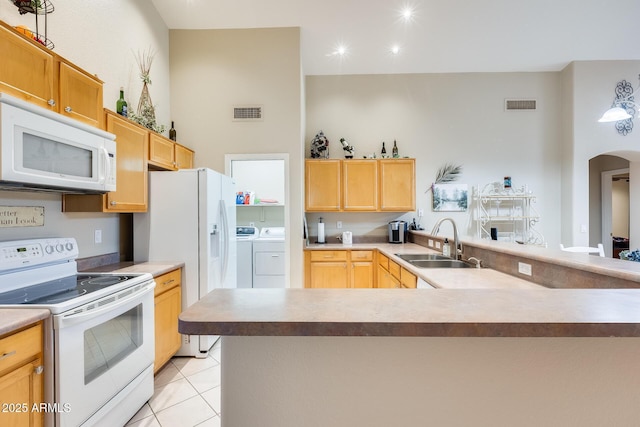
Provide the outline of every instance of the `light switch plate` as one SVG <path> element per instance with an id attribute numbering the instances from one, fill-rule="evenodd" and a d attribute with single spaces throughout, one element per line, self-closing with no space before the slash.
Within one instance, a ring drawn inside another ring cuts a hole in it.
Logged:
<path id="1" fill-rule="evenodd" d="M 440 249 L 441 247 L 441 243 L 438 241 L 435 242 L 435 247 L 436 249 Z"/>

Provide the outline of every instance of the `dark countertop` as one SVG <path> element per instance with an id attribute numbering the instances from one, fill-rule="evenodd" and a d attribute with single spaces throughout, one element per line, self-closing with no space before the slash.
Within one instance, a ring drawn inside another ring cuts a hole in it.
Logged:
<path id="1" fill-rule="evenodd" d="M 114 264 L 110 264 L 86 270 L 82 272 L 106 272 L 129 273 L 150 273 L 154 278 L 173 270 L 184 267 L 184 262 L 172 262 L 169 261 L 165 262 L 144 262 L 140 263 L 124 262 Z"/>
<path id="2" fill-rule="evenodd" d="M 425 337 L 640 337 L 640 289 L 542 289 L 535 289 L 302 289 L 216 289 L 179 315 L 179 331 L 185 334 L 248 336 L 390 336 Z"/>

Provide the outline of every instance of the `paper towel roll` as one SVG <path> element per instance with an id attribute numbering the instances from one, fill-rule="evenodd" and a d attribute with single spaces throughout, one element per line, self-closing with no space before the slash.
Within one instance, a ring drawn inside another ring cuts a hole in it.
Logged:
<path id="1" fill-rule="evenodd" d="M 318 222 L 318 235 L 317 239 L 318 243 L 325 243 L 325 227 L 324 229 L 325 224 L 320 222 L 319 224 Z"/>

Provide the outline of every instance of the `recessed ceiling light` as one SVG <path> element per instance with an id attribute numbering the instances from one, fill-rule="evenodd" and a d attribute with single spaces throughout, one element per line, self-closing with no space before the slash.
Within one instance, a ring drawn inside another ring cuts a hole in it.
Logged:
<path id="1" fill-rule="evenodd" d="M 401 12 L 401 14 L 402 18 L 406 21 L 410 21 L 413 18 L 414 12 L 413 8 L 409 6 L 405 6 Z"/>
<path id="2" fill-rule="evenodd" d="M 400 50 L 400 46 L 398 45 L 393 45 L 390 49 L 391 53 L 393 53 L 395 55 L 399 54 Z"/>

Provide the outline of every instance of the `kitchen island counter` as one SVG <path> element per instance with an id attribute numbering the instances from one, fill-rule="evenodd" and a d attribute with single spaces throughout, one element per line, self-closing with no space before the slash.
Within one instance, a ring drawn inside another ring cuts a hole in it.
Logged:
<path id="1" fill-rule="evenodd" d="M 180 315 L 179 330 L 187 334 L 222 334 L 222 403 L 223 425 L 233 426 L 296 427 L 300 425 L 360 426 L 467 425 L 487 426 L 500 425 L 534 426 L 547 425 L 578 425 L 585 427 L 608 425 L 633 425 L 637 424 L 640 374 L 640 289 L 548 289 L 542 288 L 534 290 L 476 289 L 216 289 Z"/>
<path id="2" fill-rule="evenodd" d="M 182 334 L 261 336 L 400 336 L 447 337 L 640 337 L 640 289 L 615 290 L 583 289 L 552 290 L 541 288 L 536 290 L 514 289 L 442 289 L 438 290 L 416 289 L 216 289 L 179 315 L 179 329 Z"/>

